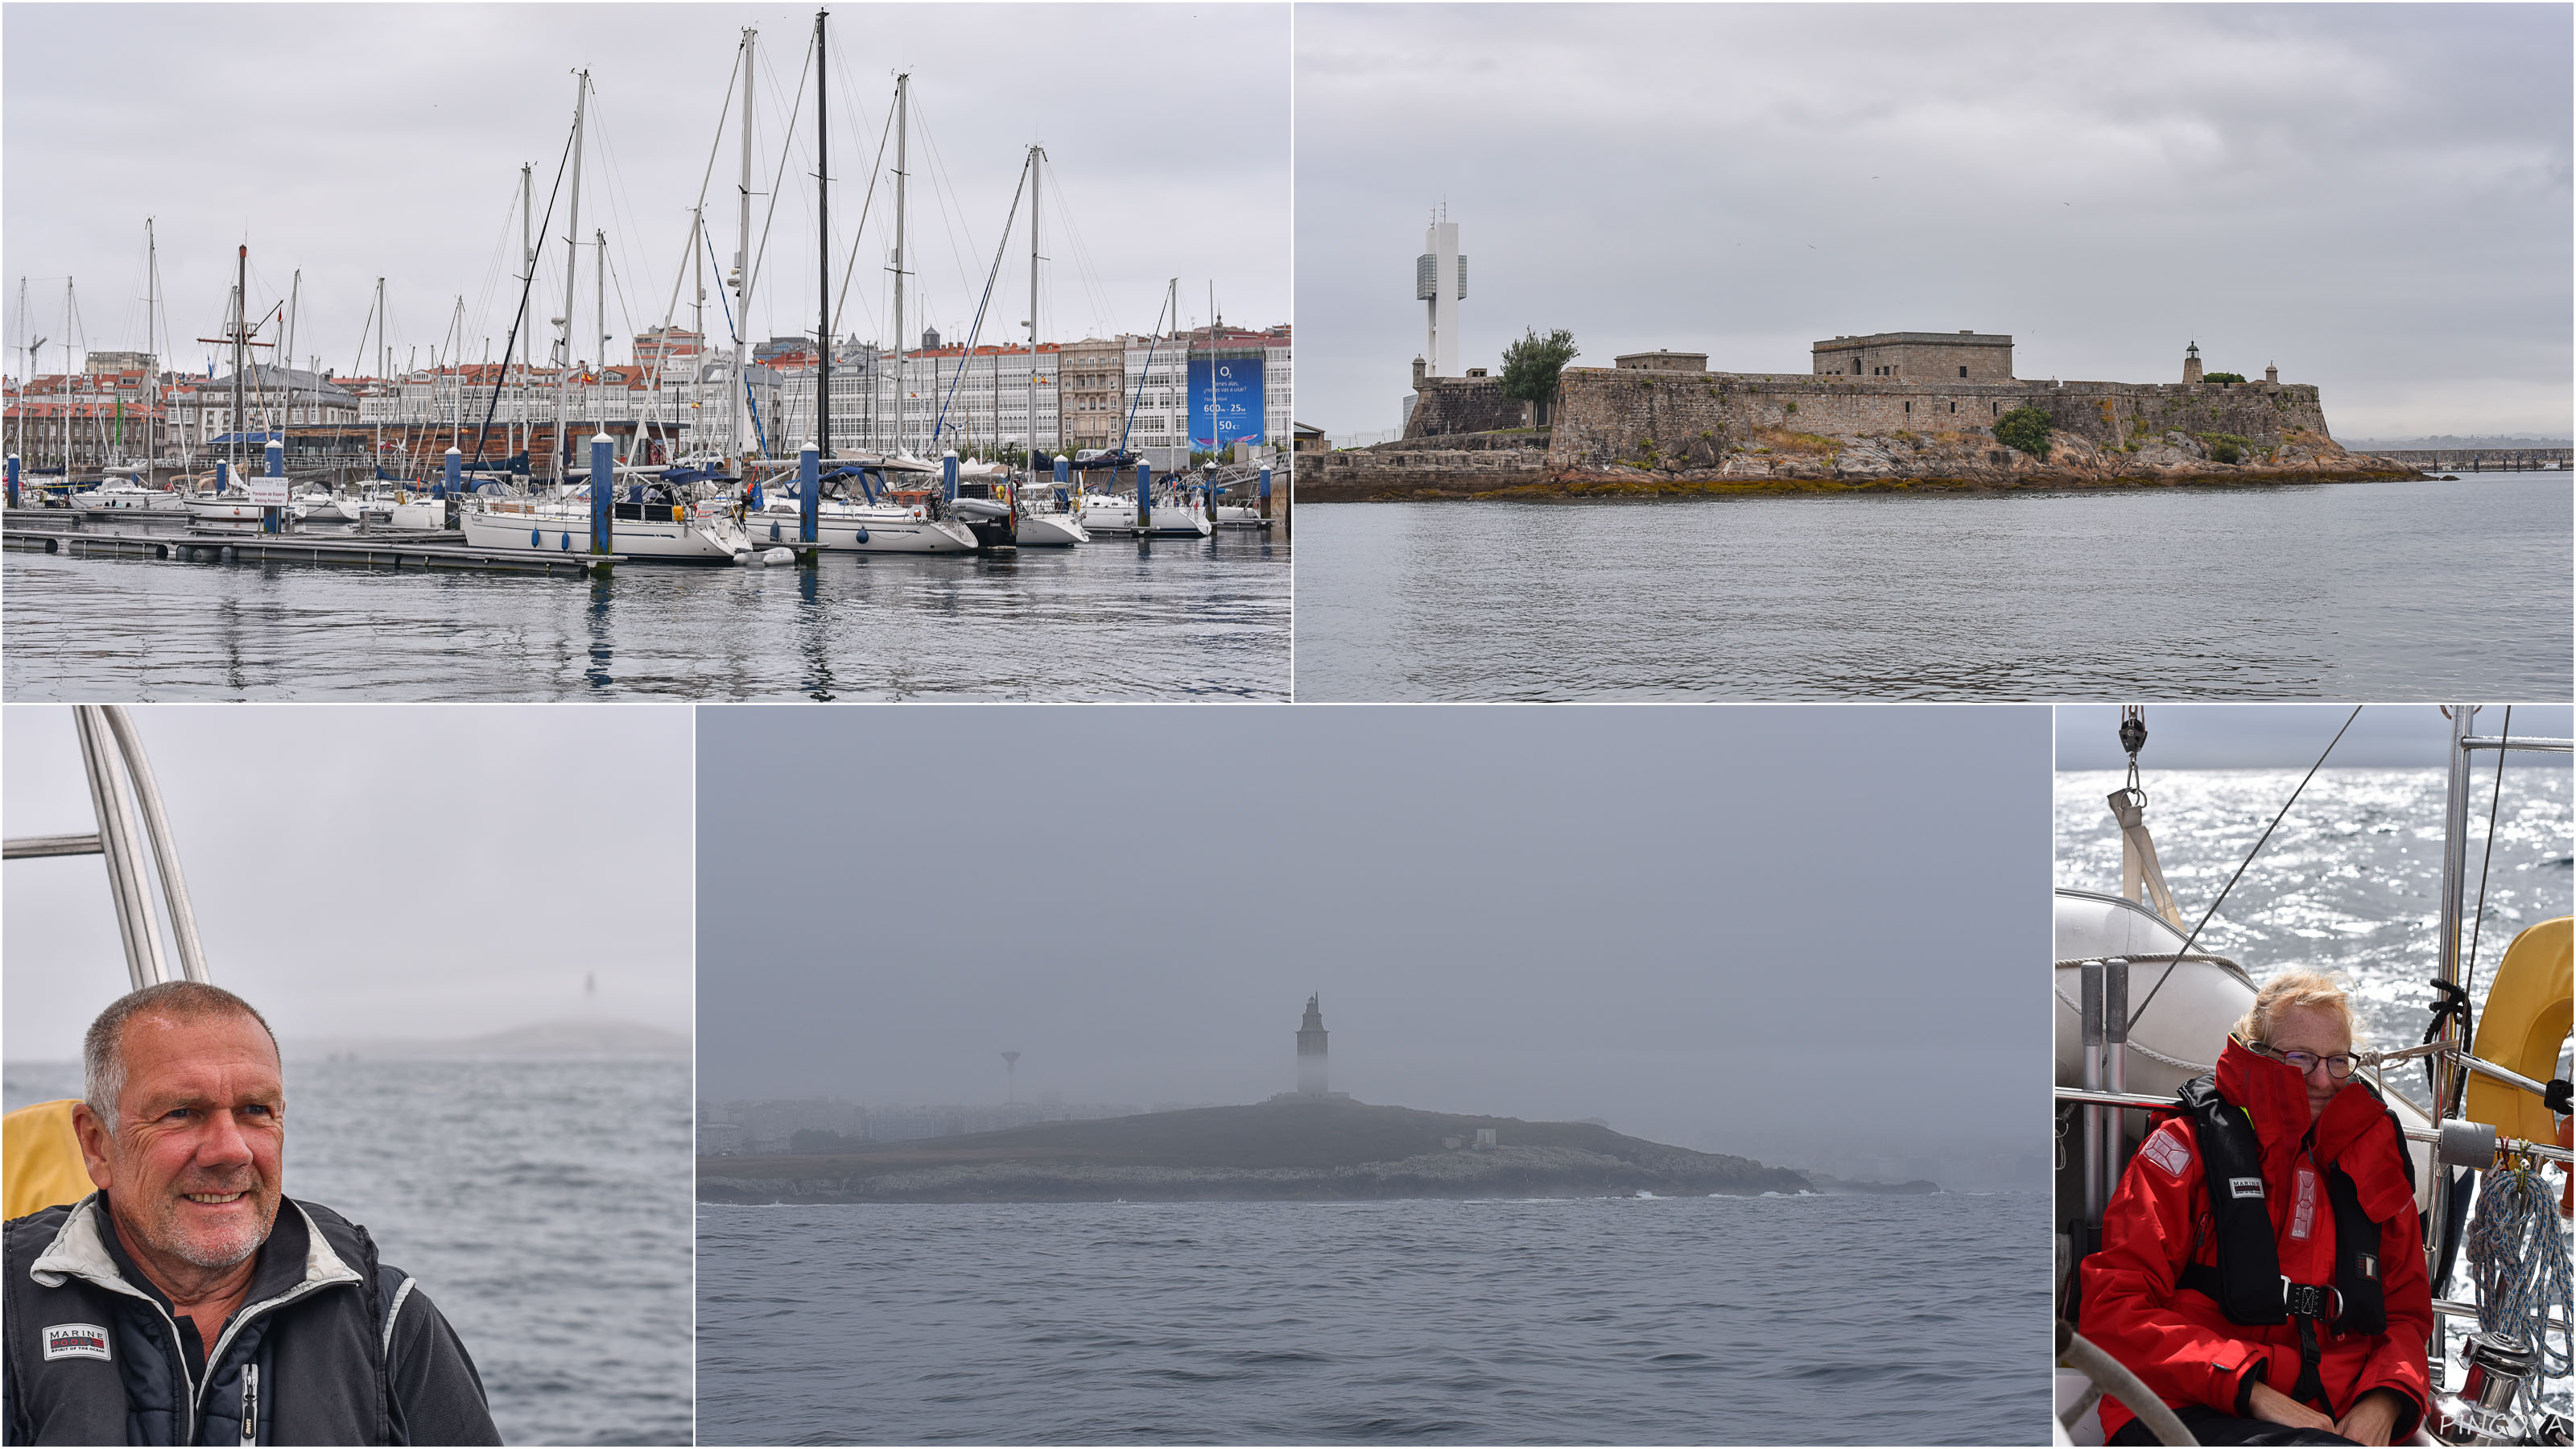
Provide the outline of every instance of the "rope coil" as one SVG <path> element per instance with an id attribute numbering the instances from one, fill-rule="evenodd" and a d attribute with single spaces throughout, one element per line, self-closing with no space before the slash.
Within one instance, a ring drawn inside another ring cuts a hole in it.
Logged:
<path id="1" fill-rule="evenodd" d="M 2535 1169 L 2515 1167 L 2485 1172 L 2463 1242 L 2478 1296 L 2480 1326 L 2485 1332 L 2515 1334 L 2536 1348 L 2544 1376 L 2564 1379 L 2575 1365 L 2568 1334 L 2560 1334 L 2554 1349 L 2547 1330 L 2547 1311 L 2554 1308 L 2563 1321 L 2576 1321 L 2576 1290 L 2571 1290 L 2570 1259 L 2559 1223 L 2555 1188 Z"/>

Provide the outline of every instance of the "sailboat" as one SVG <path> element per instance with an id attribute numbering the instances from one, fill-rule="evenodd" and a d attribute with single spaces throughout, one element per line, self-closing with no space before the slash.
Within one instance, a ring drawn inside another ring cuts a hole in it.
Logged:
<path id="1" fill-rule="evenodd" d="M 473 493 L 460 503 L 457 520 L 469 546 L 503 551 L 587 552 L 592 538 L 594 489 L 625 490 L 609 498 L 611 549 L 619 555 L 660 561 L 730 563 L 752 551 L 750 540 L 728 508 L 686 498 L 682 490 L 655 477 L 658 468 L 619 467 L 613 462 L 607 478 L 587 477 L 587 471 L 566 466 L 570 442 L 568 390 L 574 358 L 571 335 L 577 269 L 583 137 L 589 83 L 587 70 L 578 73 L 574 126 L 569 158 L 571 171 L 561 368 L 557 390 L 557 489 L 553 495 Z M 586 480 L 576 488 L 565 486 L 576 475 Z"/>
<path id="2" fill-rule="evenodd" d="M 817 165 L 825 277 L 816 374 L 817 447 L 820 453 L 813 547 L 840 552 L 948 554 L 976 552 L 979 540 L 965 522 L 955 517 L 937 488 L 937 468 L 919 459 L 902 456 L 837 460 L 831 456 L 829 413 L 832 330 L 830 321 L 828 175 Z M 745 503 L 744 525 L 753 545 L 799 546 L 802 542 L 803 501 L 791 487 L 755 485 Z M 900 305 L 905 133 L 909 74 L 897 78 L 897 355 L 900 360 Z M 815 52 L 819 147 L 823 122 L 824 14 L 817 12 Z M 744 153 L 744 187 L 750 186 L 749 148 Z M 889 475 L 905 475 L 913 487 L 896 487 Z M 794 479 L 791 471 L 777 480 L 782 486 Z"/>
<path id="3" fill-rule="evenodd" d="M 1039 331 L 1039 229 L 1040 169 L 1046 155 L 1042 147 L 1031 145 L 1029 158 L 1031 195 L 1029 330 L 1031 348 L 1023 457 L 1026 464 L 1021 485 L 1015 490 L 1016 534 L 1021 546 L 1067 546 L 1090 542 L 1092 537 L 1068 502 L 1060 502 L 1040 481 L 1037 469 L 1037 394 Z M 1059 402 L 1059 433 L 1063 414 Z"/>
<path id="4" fill-rule="evenodd" d="M 2571 741 L 2472 733 L 2473 707 L 2452 705 L 2435 1000 L 2481 988 L 2469 1011 L 2475 1038 L 2464 1037 L 2460 1013 L 2441 1007 L 2421 1047 L 2356 1053 L 2355 1080 L 2369 1080 L 2397 1121 L 2409 1151 L 2436 1318 L 2429 1354 L 2435 1405 L 2422 1430 L 2454 1444 L 2566 1443 L 2565 1408 L 2543 1406 L 2531 1345 L 2477 1330 L 2484 1312 L 2470 1273 L 2453 1274 L 2468 1227 L 2469 1193 L 2490 1170 L 2573 1158 L 2550 1110 L 2551 1079 L 2564 1091 L 2570 1010 L 2570 918 L 2545 920 L 2520 931 L 2482 983 L 2463 978 L 2464 899 L 2470 876 L 2471 761 L 2478 752 L 2567 754 Z M 2061 1155 L 2056 1184 L 2058 1302 L 2101 1225 L 2107 1201 L 2159 1112 L 2172 1110 L 2183 1083 L 2213 1070 L 2212 1056 L 2254 1000 L 2257 984 L 2239 963 L 2195 948 L 2199 931 L 2185 929 L 2144 821 L 2145 793 L 2138 786 L 2137 753 L 2145 738 L 2143 710 L 2133 710 L 2120 738 L 2130 757 L 2130 785 L 2109 798 L 2124 839 L 2121 895 L 2060 887 L 2054 892 L 2056 1116 Z M 2156 1429 L 2160 1405 L 2125 1366 L 2062 1323 L 2056 1384 L 2057 1444 L 2103 1443 L 2096 1405 L 2107 1391 Z M 2418 1057 L 2428 1061 L 2434 1089 L 2420 1102 L 2414 1098 Z M 2549 1315 L 2564 1329 L 2568 1305 L 2554 1304 Z"/>

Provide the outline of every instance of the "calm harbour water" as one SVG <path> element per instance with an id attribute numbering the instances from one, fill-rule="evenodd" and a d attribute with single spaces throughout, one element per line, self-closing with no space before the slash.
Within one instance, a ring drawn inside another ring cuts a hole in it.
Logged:
<path id="1" fill-rule="evenodd" d="M 1300 513 L 1297 690 L 1300 700 L 2006 698 L 2565 698 L 2575 686 L 2569 473 L 2467 476 L 2462 481 L 2006 495 L 1773 497 L 1579 504 L 1473 502 L 1311 505 Z"/>
<path id="2" fill-rule="evenodd" d="M 9 553 L 5 563 L 7 651 L 0 690 L 14 700 L 131 700 L 1022 699 L 1286 698 L 1289 684 L 1289 548 L 1284 538 L 1228 531 L 1209 541 L 1103 542 L 1081 547 L 947 557 L 826 554 L 820 568 L 631 565 L 604 581 L 478 572 L 385 574 L 331 566 L 204 564 Z"/>
<path id="3" fill-rule="evenodd" d="M 2438 930 L 2446 773 L 2439 769 L 2339 769 L 2320 769 L 2202 935 L 2200 948 L 2236 960 L 2259 982 L 2278 970 L 2307 965 L 2348 976 L 2367 1038 L 2381 1049 L 2417 1043 L 2426 1025 Z M 2478 981 L 2491 981 L 2494 965 L 2519 929 L 2576 909 L 2576 865 L 2571 865 L 2571 770 L 2565 757 L 2517 753 L 2506 763 L 2477 955 Z M 2149 797 L 2146 822 L 2186 926 L 2199 920 L 2306 770 L 2155 770 L 2141 772 Z M 2117 895 L 2121 880 L 2120 839 L 2104 798 L 2126 780 L 2122 771 L 2068 771 L 2055 775 L 2056 884 Z M 2494 762 L 2488 754 L 2474 771 L 2468 881 L 2475 900 Z M 2501 729 L 2501 711 L 2487 710 L 2477 717 L 2483 733 Z M 2422 1096 L 2420 1076 L 2410 1073 L 2409 1089 Z"/>
<path id="4" fill-rule="evenodd" d="M 369 1229 L 385 1258 L 415 1276 L 472 1353 L 505 1443 L 689 1444 L 692 1431 L 691 1065 L 683 1062 L 328 1062 L 290 1067 L 285 1192 L 330 1206 Z M 76 1065 L 9 1063 L 5 1074 L 5 1107 L 80 1094 Z"/>
<path id="5" fill-rule="evenodd" d="M 1451 1202 L 699 1207 L 700 1437 L 706 1443 L 2033 1443 L 2048 1437 L 2046 1197 L 1996 1196 L 1619 1199 Z"/>

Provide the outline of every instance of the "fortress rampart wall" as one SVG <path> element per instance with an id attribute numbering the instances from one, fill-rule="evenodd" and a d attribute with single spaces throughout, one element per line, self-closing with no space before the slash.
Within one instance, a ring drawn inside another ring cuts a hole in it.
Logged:
<path id="1" fill-rule="evenodd" d="M 2261 447 L 2275 445 L 2300 432 L 2308 442 L 2330 441 L 2315 386 L 2288 384 L 2162 384 L 1894 379 L 1824 375 L 1662 372 L 1571 367 L 1563 372 L 1548 459 L 1553 469 L 1586 469 L 1656 457 L 1703 468 L 1762 429 L 1835 437 L 1887 436 L 1899 432 L 1988 434 L 2001 415 L 2027 405 L 2049 414 L 2053 428 L 2109 449 L 2170 432 L 2233 434 Z"/>

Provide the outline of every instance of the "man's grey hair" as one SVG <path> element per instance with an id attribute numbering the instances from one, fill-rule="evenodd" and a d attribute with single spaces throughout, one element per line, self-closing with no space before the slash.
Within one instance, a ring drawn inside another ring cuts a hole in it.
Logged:
<path id="1" fill-rule="evenodd" d="M 128 1024 L 137 1016 L 150 1014 L 185 1020 L 228 1014 L 246 1015 L 258 1023 L 276 1048 L 275 1032 L 256 1009 L 237 995 L 210 984 L 183 980 L 156 984 L 125 995 L 105 1008 L 86 1031 L 83 1054 L 85 1101 L 108 1134 L 114 1135 L 118 1120 L 118 1103 L 127 1079 L 123 1040 Z"/>

